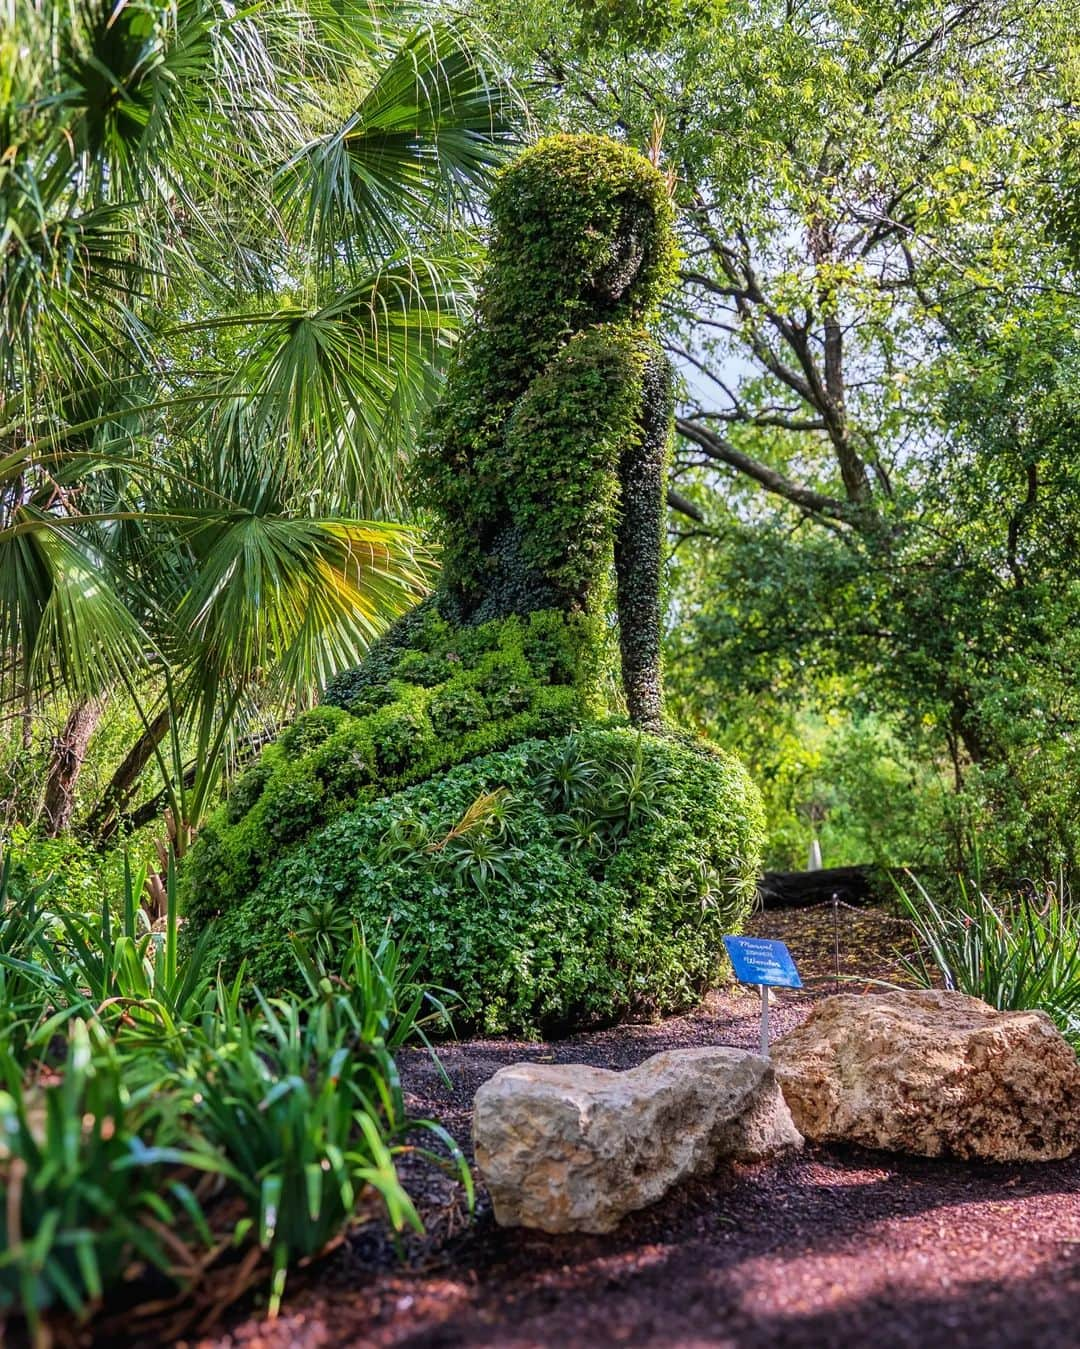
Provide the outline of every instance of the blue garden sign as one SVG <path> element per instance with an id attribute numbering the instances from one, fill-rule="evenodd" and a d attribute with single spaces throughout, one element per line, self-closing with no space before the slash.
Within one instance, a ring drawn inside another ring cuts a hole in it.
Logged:
<path id="1" fill-rule="evenodd" d="M 793 960 L 785 944 L 779 941 L 752 937 L 724 936 L 723 940 L 737 978 L 741 983 L 761 986 L 761 1054 L 768 1058 L 769 1046 L 769 987 L 802 988 L 802 983 Z"/>
<path id="2" fill-rule="evenodd" d="M 802 983 L 793 960 L 785 944 L 779 941 L 752 937 L 725 936 L 723 940 L 738 980 L 746 984 L 793 988 L 802 988 Z"/>

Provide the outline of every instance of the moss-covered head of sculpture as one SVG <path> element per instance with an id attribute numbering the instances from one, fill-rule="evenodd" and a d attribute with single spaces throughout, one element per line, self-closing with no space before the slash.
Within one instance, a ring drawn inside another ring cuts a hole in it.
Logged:
<path id="1" fill-rule="evenodd" d="M 485 295 L 488 321 L 502 324 L 518 316 L 530 325 L 546 314 L 578 309 L 578 315 L 566 315 L 572 328 L 590 322 L 622 320 L 646 325 L 673 281 L 677 253 L 672 230 L 673 210 L 665 178 L 638 151 L 604 137 L 559 135 L 541 141 L 502 174 L 490 202 L 493 233 Z"/>

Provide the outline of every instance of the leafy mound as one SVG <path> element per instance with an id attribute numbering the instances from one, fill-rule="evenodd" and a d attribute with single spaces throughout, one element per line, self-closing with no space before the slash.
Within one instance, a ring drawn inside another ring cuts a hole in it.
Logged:
<path id="1" fill-rule="evenodd" d="M 343 674 L 328 688 L 324 704 L 300 716 L 236 783 L 225 806 L 210 819 L 185 864 L 181 884 L 185 911 L 194 926 L 251 893 L 274 860 L 339 814 L 487 752 L 533 737 L 560 734 L 577 724 L 596 692 L 580 685 L 577 645 L 588 617 L 545 610 L 464 629 L 447 622 L 433 600 L 402 619 L 358 669 Z"/>
<path id="2" fill-rule="evenodd" d="M 266 869 L 257 888 L 221 913 L 211 932 L 209 955 L 231 974 L 246 960 L 248 976 L 266 989 L 297 982 L 288 935 L 332 947 L 356 920 L 374 932 L 387 923 L 397 939 L 423 953 L 423 978 L 457 991 L 468 1008 L 458 1023 L 490 1033 L 538 1034 L 690 1007 L 717 972 L 721 935 L 739 924 L 751 902 L 763 828 L 757 795 L 738 762 L 705 747 L 624 729 L 590 729 L 549 740 L 532 739 L 453 768 L 444 774 L 343 813 Z M 195 902 L 196 923 L 212 916 Z"/>

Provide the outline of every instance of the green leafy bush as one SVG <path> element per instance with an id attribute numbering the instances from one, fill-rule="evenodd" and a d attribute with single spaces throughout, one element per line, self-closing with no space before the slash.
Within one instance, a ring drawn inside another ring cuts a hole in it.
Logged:
<path id="1" fill-rule="evenodd" d="M 1053 1018 L 1065 1036 L 1080 1050 L 1080 913 L 1063 892 L 1063 887 L 1048 887 L 1041 898 L 1025 892 L 995 903 L 979 887 L 959 880 L 947 901 L 937 901 L 916 881 L 911 892 L 899 888 L 902 911 L 911 919 L 922 949 L 918 959 L 906 963 L 907 971 L 923 986 L 930 987 L 937 983 L 977 997 L 1000 1010 L 1043 1009 Z"/>
<path id="2" fill-rule="evenodd" d="M 23 825 L 16 824 L 5 830 L 0 849 L 9 866 L 6 894 L 17 899 L 34 892 L 44 905 L 54 904 L 68 911 L 99 913 L 104 900 L 115 903 L 122 892 L 126 856 L 148 859 L 154 856 L 151 841 L 143 839 L 102 853 L 70 833 L 54 838 L 48 838 Z"/>
<path id="3" fill-rule="evenodd" d="M 621 729 L 593 728 L 548 741 L 528 740 L 341 815 L 301 846 L 278 859 L 249 896 L 223 908 L 213 927 L 208 955 L 233 973 L 245 962 L 249 977 L 269 989 L 298 983 L 288 935 L 328 908 L 370 926 L 388 921 L 401 942 L 424 949 L 423 979 L 454 988 L 465 1003 L 458 1020 L 489 1032 L 535 1033 L 677 1010 L 690 1006 L 719 968 L 720 936 L 738 925 L 751 903 L 761 835 L 760 808 L 738 763 L 701 746 Z"/>
<path id="4" fill-rule="evenodd" d="M 644 440 L 645 370 L 659 350 L 648 329 L 673 281 L 678 254 L 672 223 L 674 212 L 664 177 L 633 148 L 596 136 L 550 136 L 522 155 L 501 175 L 490 201 L 493 232 L 476 327 L 455 354 L 443 399 L 431 419 L 416 473 L 420 498 L 443 522 L 443 591 L 461 606 L 463 622 L 553 608 L 602 613 L 622 488 L 622 458 Z M 662 405 L 654 454 L 662 462 L 667 450 L 670 410 Z M 603 630 L 596 630 L 580 654 L 595 657 Z M 660 506 L 647 526 L 660 534 Z"/>

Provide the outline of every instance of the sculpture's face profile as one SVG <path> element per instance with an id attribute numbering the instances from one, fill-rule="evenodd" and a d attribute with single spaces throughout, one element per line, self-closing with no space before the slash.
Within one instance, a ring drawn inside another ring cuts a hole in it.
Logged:
<path id="1" fill-rule="evenodd" d="M 617 307 L 624 316 L 637 319 L 651 309 L 668 282 L 672 260 L 670 237 L 671 208 L 665 183 L 658 171 L 634 150 L 606 139 L 587 136 L 559 136 L 542 143 L 503 174 L 491 201 L 493 226 L 492 259 L 507 284 L 502 298 L 513 307 L 528 303 L 531 309 L 581 299 L 603 312 Z"/>
<path id="2" fill-rule="evenodd" d="M 640 275 L 656 223 L 655 215 L 649 203 L 631 197 L 618 204 L 620 208 L 613 228 L 609 233 L 609 256 L 586 282 L 587 288 L 603 302 L 616 303 L 628 295 Z"/>

